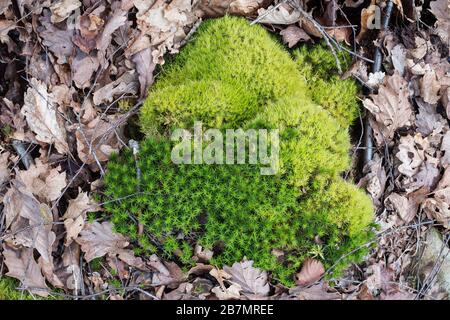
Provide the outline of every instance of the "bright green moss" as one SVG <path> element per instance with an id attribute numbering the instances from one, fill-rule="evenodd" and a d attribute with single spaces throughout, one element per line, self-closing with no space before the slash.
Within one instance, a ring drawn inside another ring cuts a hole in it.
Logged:
<path id="1" fill-rule="evenodd" d="M 315 46 L 304 46 L 294 51 L 293 55 L 299 70 L 307 84 L 308 94 L 314 102 L 318 104 L 331 113 L 334 118 L 343 126 L 346 127 L 353 122 L 358 115 L 358 100 L 357 95 L 358 89 L 356 83 L 351 79 L 342 80 L 337 74 L 336 63 L 334 56 L 330 53 L 329 48 L 323 44 Z M 344 50 L 337 54 L 343 68 L 348 67 L 350 62 L 349 55 L 344 54 Z"/>
<path id="2" fill-rule="evenodd" d="M 324 264 L 329 267 L 342 254 L 364 243 L 370 237 L 366 230 L 371 220 L 371 201 L 355 187 L 339 180 L 307 196 L 301 196 L 301 192 L 285 178 L 261 175 L 257 165 L 175 165 L 170 162 L 170 142 L 163 138 L 149 138 L 142 145 L 140 167 L 143 173 L 140 189 L 143 194 L 137 194 L 127 189 L 137 190 L 134 162 L 127 151 L 123 158 L 114 161 L 109 167 L 110 171 L 106 177 L 107 195 L 112 198 L 125 199 L 117 203 L 109 202 L 106 206 L 107 211 L 112 213 L 114 222 L 119 231 L 136 236 L 133 219 L 138 219 L 145 227 L 145 231 L 160 242 L 167 257 L 177 256 L 184 263 L 191 263 L 192 247 L 197 243 L 216 252 L 213 262 L 222 265 L 238 261 L 245 256 L 255 261 L 255 265 L 272 271 L 283 283 L 291 284 L 293 274 L 316 247 L 315 237 L 320 236 L 323 240 Z M 280 261 L 271 253 L 274 248 L 285 251 L 284 259 Z M 154 253 L 155 247 L 148 247 L 147 253 Z M 145 235 L 142 239 L 148 244 L 148 239 Z"/>
<path id="3" fill-rule="evenodd" d="M 139 243 L 143 253 L 163 252 L 169 259 L 175 257 L 184 264 L 192 264 L 193 247 L 197 244 L 214 251 L 213 262 L 219 265 L 228 264 L 241 260 L 244 256 L 255 261 L 256 266 L 272 271 L 275 278 L 288 285 L 293 283 L 293 276 L 306 257 L 317 257 L 329 268 L 338 262 L 335 270 L 341 270 L 350 261 L 358 261 L 366 251 L 358 250 L 339 261 L 340 256 L 349 253 L 369 240 L 372 236 L 369 227 L 372 220 L 372 209 L 369 198 L 354 186 L 341 180 L 338 175 L 348 168 L 350 161 L 348 155 L 350 144 L 347 130 L 351 116 L 343 111 L 338 98 L 331 95 L 322 109 L 307 77 L 311 77 L 317 83 L 324 81 L 334 88 L 340 85 L 338 81 L 333 85 L 330 57 L 324 54 L 325 73 L 320 73 L 305 51 L 296 53 L 296 61 L 260 26 L 249 26 L 244 19 L 226 17 L 203 23 L 192 42 L 188 44 L 165 70 L 153 87 L 142 109 L 140 121 L 147 138 L 141 145 L 138 162 L 142 175 L 138 182 L 135 159 L 129 150 L 111 159 L 105 179 L 107 200 L 105 207 L 112 217 L 116 230 L 129 235 Z M 280 141 L 280 169 L 275 176 L 260 175 L 259 165 L 174 165 L 170 158 L 173 145 L 168 138 L 173 128 L 191 128 L 195 121 L 202 121 L 205 128 L 250 128 L 279 129 Z M 139 237 L 136 226 L 138 221 L 145 227 L 145 234 Z M 281 256 L 273 254 L 275 250 L 283 252 Z"/>
<path id="4" fill-rule="evenodd" d="M 20 285 L 19 281 L 15 279 L 7 277 L 2 277 L 0 280 L 0 300 L 36 300 L 43 299 L 38 296 L 34 296 L 30 294 L 26 291 L 22 291 L 17 289 Z"/>

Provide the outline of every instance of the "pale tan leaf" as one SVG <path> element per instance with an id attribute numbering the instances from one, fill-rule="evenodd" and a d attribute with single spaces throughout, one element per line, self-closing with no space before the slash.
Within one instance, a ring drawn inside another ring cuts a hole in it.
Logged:
<path id="1" fill-rule="evenodd" d="M 382 164 L 382 159 L 376 153 L 373 159 L 366 164 L 363 170 L 364 173 L 366 173 L 364 177 L 359 181 L 358 186 L 366 189 L 369 193 L 373 200 L 375 205 L 380 205 L 380 200 L 384 193 L 385 188 L 387 179 L 387 175 L 385 170 Z"/>
<path id="2" fill-rule="evenodd" d="M 88 194 L 84 192 L 80 192 L 76 199 L 69 200 L 69 204 L 68 208 L 66 212 L 62 218 L 64 221 L 64 225 L 67 231 L 65 243 L 66 247 L 70 245 L 74 239 L 76 239 L 83 228 L 85 224 L 86 216 L 87 212 L 93 212 L 97 211 L 101 208 L 94 203 L 89 198 Z"/>
<path id="3" fill-rule="evenodd" d="M 121 142 L 124 139 L 122 133 L 123 123 L 119 125 L 120 117 L 113 115 L 102 117 L 97 117 L 95 118 L 87 124 L 83 124 L 77 128 L 75 134 L 77 141 L 77 149 L 80 160 L 89 165 L 97 165 L 96 161 L 103 162 L 108 160 L 112 153 L 118 153 L 123 146 Z M 98 172 L 98 167 L 95 166 L 90 168 Z"/>
<path id="4" fill-rule="evenodd" d="M 134 54 L 131 59 L 135 64 L 137 72 L 139 76 L 138 77 L 140 85 L 140 89 L 141 97 L 144 97 L 147 93 L 148 89 L 153 82 L 153 72 L 156 66 L 152 58 L 151 51 L 150 47 L 140 51 Z"/>
<path id="5" fill-rule="evenodd" d="M 107 254 L 113 255 L 118 254 L 121 250 L 129 245 L 129 243 L 123 235 L 113 232 L 111 222 L 106 222 L 100 223 L 96 221 L 92 223 L 88 223 L 84 229 L 80 232 L 80 236 L 75 241 L 81 245 L 81 249 L 85 254 L 85 259 L 89 262 L 96 258 L 102 257 Z"/>
<path id="6" fill-rule="evenodd" d="M 441 132 L 445 126 L 446 121 L 437 111 L 435 106 L 428 103 L 423 102 L 419 97 L 416 101 L 419 107 L 419 112 L 416 116 L 416 123 L 417 129 L 423 136 L 427 136 L 433 132 Z"/>
<path id="7" fill-rule="evenodd" d="M 215 287 L 210 291 L 212 292 L 216 295 L 219 300 L 225 300 L 240 299 L 240 295 L 241 287 L 237 284 L 232 284 L 229 288 L 224 288 L 219 286 Z"/>
<path id="8" fill-rule="evenodd" d="M 96 45 L 98 50 L 102 53 L 107 49 L 111 42 L 113 32 L 123 25 L 124 25 L 127 19 L 127 12 L 120 10 L 113 11 L 112 15 L 106 23 L 104 28 L 101 34 L 97 39 Z"/>
<path id="9" fill-rule="evenodd" d="M 341 295 L 337 292 L 330 291 L 328 285 L 321 283 L 306 288 L 302 286 L 295 287 L 289 290 L 290 295 L 294 296 L 297 300 L 338 300 L 342 299 Z"/>
<path id="10" fill-rule="evenodd" d="M 64 21 L 65 19 L 69 17 L 72 12 L 81 6 L 81 2 L 78 0 L 62 0 L 54 3 L 50 8 L 50 9 L 52 13 L 51 19 L 52 23 L 58 23 Z"/>
<path id="11" fill-rule="evenodd" d="M 36 163 L 27 170 L 22 170 L 18 171 L 18 175 L 25 185 L 28 190 L 30 191 L 41 200 L 49 202 L 54 201 L 59 198 L 63 189 L 67 186 L 66 177 L 66 171 L 61 171 L 61 167 L 51 168 L 48 163 L 43 163 L 40 159 L 36 159 Z"/>
<path id="12" fill-rule="evenodd" d="M 68 145 L 66 141 L 66 133 L 62 118 L 57 112 L 57 105 L 54 97 L 52 93 L 48 92 L 47 88 L 45 84 L 36 79 L 32 78 L 30 82 L 30 86 L 27 91 L 24 98 L 24 104 L 21 110 L 21 112 L 25 117 L 30 128 L 36 135 L 36 139 L 41 142 L 52 144 L 54 143 L 57 150 L 64 155 L 68 150 Z"/>
<path id="13" fill-rule="evenodd" d="M 265 296 L 269 294 L 270 288 L 268 282 L 267 275 L 266 271 L 253 267 L 253 261 L 249 260 L 245 260 L 239 263 L 237 262 L 232 265 L 232 267 L 224 266 L 222 269 L 232 277 L 226 280 L 232 283 L 237 284 L 242 288 L 243 292 L 248 294 L 260 296 Z"/>
<path id="14" fill-rule="evenodd" d="M 122 75 L 114 81 L 96 90 L 93 95 L 93 101 L 95 105 L 99 105 L 103 103 L 112 103 L 115 97 L 126 94 L 135 95 L 138 91 L 138 77 L 137 73 L 133 70 L 129 70 Z"/>
<path id="15" fill-rule="evenodd" d="M 291 48 L 297 44 L 299 42 L 305 42 L 311 40 L 310 36 L 302 29 L 295 25 L 291 25 L 284 29 L 279 33 L 282 37 L 284 43 L 288 44 L 288 47 Z"/>
<path id="16" fill-rule="evenodd" d="M 426 66 L 425 73 L 420 81 L 420 92 L 423 99 L 426 103 L 434 104 L 438 102 L 440 98 L 438 94 L 441 86 L 440 81 L 439 81 L 435 72 L 431 66 Z"/>
<path id="17" fill-rule="evenodd" d="M 10 153 L 8 152 L 2 152 L 4 153 L 0 153 L 0 191 L 3 187 L 5 183 L 6 184 L 9 180 L 10 176 L 10 170 L 8 169 L 8 165 Z"/>
<path id="18" fill-rule="evenodd" d="M 435 16 L 437 20 L 435 24 L 436 28 L 435 33 L 440 37 L 444 44 L 449 44 L 450 24 L 450 2 L 447 0 L 437 0 L 430 2 L 430 9 L 427 9 Z"/>
<path id="19" fill-rule="evenodd" d="M 88 88 L 91 84 L 91 78 L 93 74 L 99 67 L 99 62 L 97 57 L 92 55 L 87 55 L 81 52 L 79 52 L 75 57 L 72 62 L 72 69 L 73 75 L 72 79 L 77 87 L 81 89 Z"/>
<path id="20" fill-rule="evenodd" d="M 45 280 L 38 265 L 34 259 L 33 254 L 33 249 L 25 248 L 18 250 L 13 249 L 4 243 L 3 246 L 3 255 L 5 264 L 9 270 L 6 275 L 17 279 L 21 282 L 23 287 L 40 296 L 47 297 L 48 295 L 48 288 L 45 282 Z"/>
<path id="21" fill-rule="evenodd" d="M 395 131 L 399 128 L 413 124 L 412 123 L 414 114 L 412 106 L 409 100 L 409 95 L 408 84 L 396 71 L 394 75 L 385 77 L 384 82 L 380 87 L 378 93 L 370 95 L 370 99 L 366 99 L 363 101 L 364 107 L 368 109 L 374 116 L 378 126 L 378 131 L 374 131 L 375 139 L 379 145 L 383 145 L 388 142 L 393 138 Z"/>
<path id="22" fill-rule="evenodd" d="M 262 8 L 258 10 L 258 14 L 259 22 L 265 24 L 274 24 L 289 25 L 298 22 L 301 16 L 300 12 L 292 9 L 289 5 L 282 5 L 274 9 L 274 6 L 270 6 L 266 9 Z"/>
<path id="23" fill-rule="evenodd" d="M 300 286 L 307 286 L 319 280 L 325 272 L 324 266 L 319 260 L 309 258 L 305 260 L 299 273 L 296 274 L 296 284 Z"/>
<path id="24" fill-rule="evenodd" d="M 425 151 L 428 147 L 428 143 L 427 139 L 423 139 L 420 135 L 421 134 L 417 134 L 413 137 L 409 135 L 400 138 L 400 143 L 398 147 L 399 151 L 396 153 L 396 157 L 402 162 L 398 167 L 399 172 L 403 174 L 408 177 L 412 177 L 414 175 L 418 172 L 420 167 L 425 159 Z"/>
<path id="25" fill-rule="evenodd" d="M 407 198 L 396 193 L 392 193 L 386 198 L 385 203 L 385 205 L 392 210 L 395 210 L 402 220 L 407 223 L 409 222 L 415 217 L 417 208 L 412 208 L 409 203 Z"/>
<path id="26" fill-rule="evenodd" d="M 14 232 L 25 228 L 26 232 L 19 232 L 12 238 L 15 243 L 23 245 L 27 247 L 34 248 L 38 251 L 43 259 L 47 262 L 51 261 L 52 246 L 56 238 L 55 232 L 51 231 L 53 219 L 50 209 L 47 205 L 39 202 L 25 187 L 26 186 L 17 179 L 13 180 L 11 188 L 6 193 L 4 200 L 6 220 L 7 226 L 11 226 L 11 231 Z"/>

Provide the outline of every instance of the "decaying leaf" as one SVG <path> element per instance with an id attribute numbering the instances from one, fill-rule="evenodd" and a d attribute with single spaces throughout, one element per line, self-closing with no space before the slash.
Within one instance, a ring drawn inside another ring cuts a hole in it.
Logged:
<path id="1" fill-rule="evenodd" d="M 439 81 L 435 72 L 432 68 L 428 66 L 425 70 L 425 73 L 420 82 L 420 91 L 424 101 L 431 104 L 434 104 L 438 102 L 440 98 L 438 94 L 441 86 Z"/>
<path id="2" fill-rule="evenodd" d="M 374 126 L 374 135 L 376 140 L 379 145 L 383 145 L 392 139 L 396 130 L 401 127 L 411 125 L 413 122 L 413 117 L 414 115 L 412 106 L 409 100 L 409 92 L 407 83 L 396 71 L 393 76 L 386 76 L 383 83 L 380 87 L 378 93 L 370 95 L 371 99 L 366 99 L 363 101 L 364 107 L 368 109 L 373 115 L 376 121 L 376 126 Z"/>
<path id="3" fill-rule="evenodd" d="M 9 152 L 2 152 L 4 153 L 0 153 L 0 190 L 2 189 L 4 184 L 5 184 L 9 181 L 10 173 L 8 166 L 8 161 L 10 154 Z"/>
<path id="4" fill-rule="evenodd" d="M 275 9 L 274 10 L 274 6 L 270 6 L 266 9 L 262 8 L 258 10 L 258 19 L 260 23 L 268 24 L 272 24 L 289 25 L 298 22 L 301 16 L 300 12 L 291 8 L 290 6 L 282 4 Z"/>
<path id="5" fill-rule="evenodd" d="M 279 33 L 282 37 L 284 43 L 287 43 L 289 48 L 291 48 L 297 44 L 299 42 L 305 42 L 311 40 L 310 36 L 301 28 L 295 25 L 291 25 L 284 29 Z"/>
<path id="6" fill-rule="evenodd" d="M 222 287 L 218 286 L 213 288 L 211 291 L 216 295 L 219 300 L 227 300 L 238 299 L 240 298 L 240 294 L 241 288 L 238 284 L 233 284 L 227 288 Z"/>
<path id="7" fill-rule="evenodd" d="M 38 265 L 34 259 L 33 254 L 33 249 L 25 248 L 18 250 L 13 249 L 4 243 L 3 246 L 3 251 L 4 261 L 8 269 L 6 275 L 18 279 L 24 288 L 36 294 L 44 297 L 48 297 L 48 288 L 45 282 L 45 280 Z"/>
<path id="8" fill-rule="evenodd" d="M 323 264 L 319 261 L 315 259 L 306 259 L 302 266 L 300 272 L 296 274 L 296 283 L 300 286 L 307 286 L 319 280 L 325 272 Z"/>
<path id="9" fill-rule="evenodd" d="M 428 143 L 427 139 L 423 139 L 420 135 L 421 134 L 417 134 L 413 137 L 409 135 L 400 138 L 400 143 L 398 147 L 399 151 L 396 153 L 396 157 L 402 162 L 398 167 L 399 172 L 407 176 L 407 177 L 411 177 L 419 171 L 419 167 L 421 166 L 425 159 L 425 151 L 428 147 Z"/>
<path id="10" fill-rule="evenodd" d="M 67 246 L 71 244 L 74 239 L 76 239 L 83 228 L 85 223 L 87 212 L 92 212 L 100 210 L 98 206 L 92 202 L 87 193 L 80 191 L 76 199 L 69 200 L 69 204 L 68 208 L 66 212 L 62 218 L 64 221 L 64 225 L 67 231 L 65 245 Z"/>
<path id="11" fill-rule="evenodd" d="M 114 255 L 120 253 L 120 251 L 129 245 L 128 240 L 123 235 L 113 232 L 111 223 L 107 222 L 100 223 L 96 221 L 86 224 L 85 228 L 80 232 L 80 236 L 74 240 L 81 245 L 81 249 L 85 254 L 85 259 L 89 262 L 96 258 L 98 258 L 108 254 Z"/>
<path id="12" fill-rule="evenodd" d="M 80 160 L 90 165 L 98 165 L 97 161 L 102 162 L 107 161 L 112 153 L 117 153 L 123 145 L 122 129 L 123 125 L 119 123 L 120 117 L 113 115 L 104 117 L 104 119 L 97 117 L 85 125 L 83 124 L 77 128 L 75 135 L 77 140 L 77 149 Z M 93 167 L 94 170 L 98 170 L 98 167 Z"/>
<path id="13" fill-rule="evenodd" d="M 232 276 L 226 280 L 234 284 L 238 284 L 242 289 L 244 293 L 250 294 L 258 296 L 264 296 L 268 295 L 270 289 L 269 285 L 267 281 L 267 273 L 260 269 L 253 267 L 253 261 L 244 260 L 243 262 L 233 264 L 232 267 L 224 266 L 224 271 Z"/>
<path id="14" fill-rule="evenodd" d="M 382 165 L 382 159 L 376 154 L 372 160 L 366 164 L 363 171 L 367 174 L 359 181 L 358 186 L 364 188 L 368 191 L 371 196 L 373 200 L 375 205 L 380 205 L 380 200 L 384 193 L 387 179 L 386 171 Z"/>
<path id="15" fill-rule="evenodd" d="M 21 245 L 30 248 L 35 248 L 40 254 L 43 259 L 47 262 L 51 261 L 52 246 L 56 238 L 55 234 L 52 230 L 53 217 L 49 207 L 45 204 L 39 202 L 24 185 L 21 181 L 15 179 L 5 195 L 4 200 L 6 220 L 6 226 L 10 228 L 12 236 L 6 240 L 14 245 Z"/>
<path id="16" fill-rule="evenodd" d="M 95 91 L 93 95 L 93 101 L 95 105 L 99 105 L 103 103 L 109 103 L 113 102 L 114 98 L 122 95 L 133 95 L 137 94 L 138 90 L 138 86 L 137 75 L 134 69 L 126 72 L 122 75 L 116 80 Z"/>
<path id="17" fill-rule="evenodd" d="M 47 90 L 47 86 L 43 83 L 36 79 L 32 78 L 30 82 L 30 86 L 27 91 L 24 98 L 24 104 L 21 110 L 21 112 L 25 117 L 30 128 L 36 135 L 37 140 L 45 143 L 54 144 L 58 152 L 65 154 L 68 150 L 68 145 L 66 141 L 66 131 L 61 117 L 57 110 L 57 105 L 53 94 Z"/>
<path id="18" fill-rule="evenodd" d="M 450 19 L 449 20 L 450 12 L 450 4 L 448 0 L 437 0 L 430 2 L 430 10 L 435 16 L 437 20 L 435 24 L 436 28 L 435 32 L 441 39 L 445 45 L 449 43 Z"/>
<path id="19" fill-rule="evenodd" d="M 289 290 L 289 294 L 293 296 L 299 300 L 338 300 L 342 299 L 341 295 L 338 292 L 330 290 L 330 288 L 324 283 L 319 283 L 309 287 L 299 286 L 293 288 Z"/>
<path id="20" fill-rule="evenodd" d="M 50 8 L 50 9 L 52 13 L 51 19 L 52 23 L 57 23 L 63 21 L 75 10 L 81 6 L 81 2 L 77 0 L 62 0 L 54 3 Z"/>
<path id="21" fill-rule="evenodd" d="M 29 191 L 30 191 L 42 201 L 49 202 L 57 200 L 60 196 L 67 184 L 66 179 L 66 171 L 61 172 L 61 167 L 53 168 L 52 169 L 48 163 L 44 163 L 40 160 L 38 158 L 33 166 L 32 164 L 28 170 L 21 170 L 17 172 L 18 175 Z"/>

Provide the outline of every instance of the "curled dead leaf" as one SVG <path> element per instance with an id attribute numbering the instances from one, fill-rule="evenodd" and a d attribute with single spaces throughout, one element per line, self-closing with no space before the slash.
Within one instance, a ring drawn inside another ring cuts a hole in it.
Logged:
<path id="1" fill-rule="evenodd" d="M 307 286 L 319 280 L 325 272 L 324 266 L 319 260 L 309 258 L 305 260 L 299 273 L 296 274 L 296 284 L 300 286 Z"/>
<path id="2" fill-rule="evenodd" d="M 30 128 L 36 135 L 36 140 L 46 143 L 52 144 L 54 143 L 57 150 L 63 154 L 67 152 L 69 148 L 66 139 L 66 129 L 65 131 L 63 120 L 57 110 L 57 106 L 55 98 L 53 94 L 47 90 L 47 86 L 43 83 L 36 79 L 32 78 L 30 82 L 30 87 L 27 91 L 24 98 L 24 104 L 21 110 L 21 112 L 25 117 Z"/>

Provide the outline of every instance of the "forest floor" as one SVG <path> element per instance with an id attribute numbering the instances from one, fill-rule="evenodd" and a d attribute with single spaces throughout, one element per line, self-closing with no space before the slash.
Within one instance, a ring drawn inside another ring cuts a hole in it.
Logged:
<path id="1" fill-rule="evenodd" d="M 87 0 L 0 0 L 0 298 L 113 299 L 430 299 L 447 299 L 450 292 L 450 260 L 448 245 L 450 237 L 450 75 L 449 58 L 450 2 L 446 0 L 393 1 L 381 0 L 290 0 L 278 1 L 256 0 L 197 1 Z M 112 231 L 112 226 L 106 217 L 94 222 L 89 213 L 102 211 L 102 204 L 94 202 L 92 194 L 102 188 L 102 178 L 110 155 L 128 147 L 127 140 L 135 135 L 136 115 L 165 58 L 178 52 L 203 20 L 227 14 L 241 15 L 273 32 L 290 48 L 306 42 L 313 43 L 324 39 L 338 51 L 348 46 L 354 58 L 351 68 L 343 71 L 342 77 L 354 77 L 361 85 L 361 117 L 353 129 L 355 169 L 346 175 L 368 191 L 376 208 L 376 222 L 380 225 L 371 253 L 361 265 L 351 265 L 342 278 L 324 281 L 324 272 L 305 265 L 298 275 L 303 284 L 289 289 L 271 280 L 269 273 L 253 267 L 251 261 L 241 261 L 223 269 L 209 264 L 210 252 L 197 247 L 198 264 L 188 271 L 155 255 L 148 257 L 135 256 L 130 240 Z M 367 152 L 367 141 L 363 134 L 369 125 L 373 130 L 373 154 Z M 23 292 L 5 297 L 6 282 Z M 377 49 L 381 54 L 381 65 L 378 71 L 373 66 Z M 391 13 L 387 29 L 382 26 L 387 13 Z M 368 155 L 371 159 L 363 166 L 363 161 Z"/>

